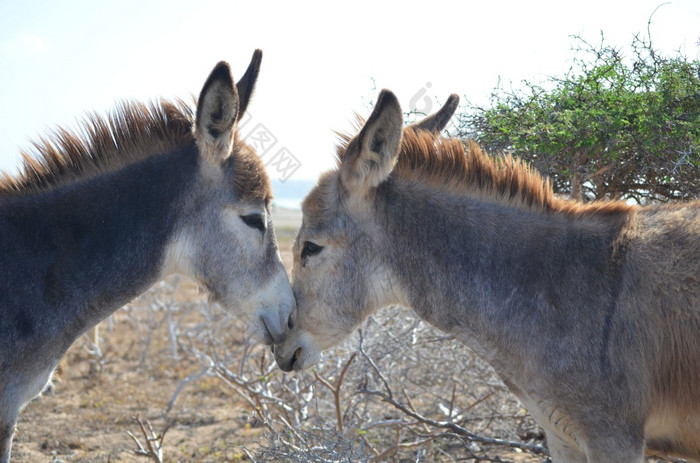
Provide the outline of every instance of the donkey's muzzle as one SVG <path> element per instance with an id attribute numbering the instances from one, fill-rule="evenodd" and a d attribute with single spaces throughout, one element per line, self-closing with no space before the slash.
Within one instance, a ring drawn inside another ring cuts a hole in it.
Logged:
<path id="1" fill-rule="evenodd" d="M 280 344 L 284 342 L 288 329 L 286 321 L 283 323 L 275 316 L 261 315 L 260 319 L 264 330 L 262 342 L 267 345 Z"/>
<path id="2" fill-rule="evenodd" d="M 277 345 L 273 345 L 271 348 L 273 355 L 274 353 L 275 360 L 278 366 L 282 371 L 286 372 L 290 372 L 294 370 L 295 363 L 301 355 L 302 351 L 302 347 L 299 347 L 295 350 L 293 355 L 286 359 L 284 357 L 281 352 L 281 346 Z"/>

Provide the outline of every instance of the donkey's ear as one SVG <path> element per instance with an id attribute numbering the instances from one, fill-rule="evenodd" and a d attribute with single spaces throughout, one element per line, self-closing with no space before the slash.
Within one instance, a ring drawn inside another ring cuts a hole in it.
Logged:
<path id="1" fill-rule="evenodd" d="M 239 112 L 239 101 L 238 92 L 233 80 L 228 63 L 222 61 L 215 66 L 205 83 L 200 94 L 197 105 L 195 128 L 195 136 L 198 143 L 199 150 L 206 159 L 214 161 L 224 159 L 230 154 L 233 142 L 235 125 Z"/>
<path id="2" fill-rule="evenodd" d="M 342 184 L 352 193 L 357 192 L 365 192 L 378 185 L 387 178 L 393 168 L 397 158 L 401 142 L 403 119 L 401 108 L 395 95 L 387 90 L 382 90 L 372 113 L 359 133 L 348 144 L 341 162 L 340 171 Z"/>
<path id="3" fill-rule="evenodd" d="M 432 132 L 441 132 L 447 125 L 449 121 L 454 114 L 459 104 L 459 96 L 455 94 L 451 94 L 441 109 L 425 118 L 421 121 L 415 123 L 407 126 L 416 130 L 420 130 Z"/>
<path id="4" fill-rule="evenodd" d="M 256 49 L 253 55 L 250 63 L 244 75 L 236 85 L 240 100 L 239 120 L 245 112 L 245 111 L 252 96 L 259 73 L 262 57 L 262 52 L 260 49 Z"/>

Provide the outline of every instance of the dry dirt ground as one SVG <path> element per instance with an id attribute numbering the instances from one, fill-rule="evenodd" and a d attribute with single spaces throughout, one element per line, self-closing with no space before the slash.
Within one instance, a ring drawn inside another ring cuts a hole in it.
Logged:
<path id="1" fill-rule="evenodd" d="M 28 404 L 20 416 L 13 445 L 13 462 L 126 462 L 147 460 L 134 454 L 137 445 L 127 433 L 128 430 L 145 445 L 145 440 L 134 417 L 149 421 L 157 434 L 167 428 L 164 443 L 166 461 L 233 462 L 244 459 L 243 446 L 254 447 L 263 430 L 250 421 L 242 400 L 216 378 L 204 377 L 183 387 L 169 413 L 165 409 L 182 380 L 202 368 L 196 361 L 188 357 L 174 358 L 167 326 L 159 312 L 148 312 L 147 308 L 189 304 L 204 299 L 192 281 L 182 277 L 172 277 L 153 288 L 113 315 L 109 330 L 107 321 L 100 324 L 99 337 L 102 361 L 96 360 L 88 336 L 77 340 L 61 362 L 53 390 Z M 300 213 L 293 211 L 275 211 L 276 230 L 285 266 L 291 269 L 291 246 L 300 222 Z M 178 323 L 196 325 L 202 322 L 201 316 L 195 312 L 183 317 Z"/>

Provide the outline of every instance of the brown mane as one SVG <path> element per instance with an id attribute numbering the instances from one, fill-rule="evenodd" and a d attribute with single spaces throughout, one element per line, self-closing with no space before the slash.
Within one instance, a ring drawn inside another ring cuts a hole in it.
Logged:
<path id="1" fill-rule="evenodd" d="M 106 116 L 91 115 L 81 122 L 81 130 L 73 131 L 58 127 L 49 137 L 33 143 L 35 153 L 21 152 L 23 163 L 20 175 L 13 176 L 3 173 L 0 177 L 0 195 L 11 195 L 37 192 L 74 181 L 79 178 L 86 178 L 118 169 L 146 157 L 188 146 L 195 142 L 192 132 L 193 112 L 190 106 L 181 100 L 171 101 L 162 100 L 148 104 L 133 102 L 124 102 Z"/>
<path id="2" fill-rule="evenodd" d="M 452 194 L 475 196 L 485 199 L 506 203 L 516 207 L 537 208 L 541 210 L 585 214 L 594 212 L 609 213 L 629 211 L 633 207 L 618 201 L 585 203 L 557 198 L 548 180 L 526 163 L 509 155 L 492 157 L 483 151 L 475 141 L 471 140 L 465 144 L 459 139 L 448 139 L 435 134 L 407 127 L 404 131 L 399 155 L 391 176 L 395 179 L 425 184 Z M 337 153 L 338 161 L 342 160 L 347 144 L 351 137 L 346 134 L 338 134 L 341 142 Z"/>

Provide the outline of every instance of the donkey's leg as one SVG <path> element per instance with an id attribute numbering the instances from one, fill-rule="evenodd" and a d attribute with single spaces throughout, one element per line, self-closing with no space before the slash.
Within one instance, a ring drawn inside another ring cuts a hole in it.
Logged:
<path id="1" fill-rule="evenodd" d="M 8 387 L 8 379 L 12 375 L 6 371 L 0 372 L 0 386 L 3 386 L 0 390 L 0 463 L 9 463 L 13 436 L 15 427 L 21 405 L 21 399 L 16 392 L 16 388 L 12 387 Z M 4 384 L 1 380 L 5 379 Z"/>
<path id="2" fill-rule="evenodd" d="M 4 388 L 0 393 L 0 463 L 9 463 L 13 436 L 17 420 L 21 409 L 33 398 L 42 392 L 51 378 L 55 365 L 45 368 L 37 368 L 36 370 L 25 372 L 24 376 L 16 375 L 4 384 Z M 9 373 L 5 376 L 11 376 Z"/>
<path id="3" fill-rule="evenodd" d="M 644 452 L 644 445 L 643 441 L 637 442 L 633 440 L 627 439 L 623 436 L 616 436 L 612 435 L 608 437 L 598 436 L 594 438 L 588 443 L 586 451 L 588 462 L 593 462 L 612 461 L 622 463 L 642 463 L 645 461 Z"/>
<path id="4" fill-rule="evenodd" d="M 17 417 L 17 413 L 15 413 L 13 417 L 6 417 L 4 416 L 0 417 L 0 463 L 9 463 L 13 436 Z"/>
<path id="5" fill-rule="evenodd" d="M 557 437 L 552 433 L 547 433 L 547 445 L 549 449 L 551 457 L 553 463 L 587 463 L 587 458 L 585 453 L 577 447 L 573 446 Z"/>
<path id="6" fill-rule="evenodd" d="M 588 409 L 589 415 L 581 427 L 581 433 L 582 439 L 578 442 L 584 450 L 589 463 L 606 461 L 624 463 L 641 463 L 645 462 L 644 451 L 645 442 L 644 433 L 644 424 L 620 413 L 613 413 L 619 411 L 619 407 L 610 406 L 606 409 L 599 408 Z M 606 415 L 610 411 L 614 412 Z"/>

